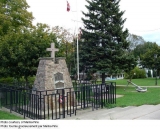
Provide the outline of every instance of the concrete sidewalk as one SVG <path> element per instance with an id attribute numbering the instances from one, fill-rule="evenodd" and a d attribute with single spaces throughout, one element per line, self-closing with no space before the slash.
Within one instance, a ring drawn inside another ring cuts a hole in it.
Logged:
<path id="1" fill-rule="evenodd" d="M 160 104 L 156 105 L 150 105 L 134 106 L 130 106 L 122 108 L 123 107 L 117 107 L 109 109 L 105 108 L 101 109 L 100 108 L 92 110 L 94 109 L 90 108 L 82 110 L 77 110 L 77 112 L 76 117 L 73 113 L 71 117 L 66 115 L 66 118 L 62 119 L 58 119 L 61 120 L 160 120 Z M 23 115 L 17 114 L 19 113 L 11 112 L 14 114 L 23 118 Z M 9 110 L 5 108 L 2 108 L 1 110 L 9 112 Z M 27 121 L 28 120 L 30 119 L 26 117 Z"/>
<path id="2" fill-rule="evenodd" d="M 92 111 L 91 107 L 90 109 L 89 109 L 78 111 L 77 112 L 77 116 L 73 115 L 70 117 L 65 118 L 64 120 L 160 120 L 160 104 L 158 105 L 144 105 L 136 107 L 137 106 L 133 106 L 123 107 L 125 108 L 118 107 L 110 109 L 100 109 Z"/>

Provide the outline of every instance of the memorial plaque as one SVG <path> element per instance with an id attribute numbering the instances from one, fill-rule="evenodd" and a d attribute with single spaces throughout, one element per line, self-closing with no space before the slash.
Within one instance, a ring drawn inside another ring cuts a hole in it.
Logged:
<path id="1" fill-rule="evenodd" d="M 55 84 L 56 88 L 56 89 L 60 89 L 64 88 L 64 83 L 60 82 L 59 82 Z"/>
<path id="2" fill-rule="evenodd" d="M 55 74 L 54 73 L 56 83 L 58 81 L 63 81 L 63 74 L 59 72 Z"/>

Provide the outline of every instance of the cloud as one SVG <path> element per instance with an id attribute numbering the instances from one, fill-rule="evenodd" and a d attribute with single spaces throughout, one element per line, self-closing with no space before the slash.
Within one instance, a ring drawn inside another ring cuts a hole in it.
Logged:
<path id="1" fill-rule="evenodd" d="M 160 1 L 158 0 L 121 0 L 120 5 L 120 9 L 125 12 L 123 16 L 123 18 L 126 18 L 126 22 L 124 23 L 124 27 L 128 29 L 129 31 L 129 33 L 134 34 L 140 36 L 142 36 L 146 42 L 147 41 L 156 42 L 159 46 L 160 44 L 160 30 L 158 30 L 160 27 L 160 18 L 158 17 L 160 13 L 160 9 L 159 7 Z"/>
<path id="2" fill-rule="evenodd" d="M 160 47 L 160 30 L 157 31 L 144 34 L 142 34 L 142 38 L 143 37 L 145 41 L 156 42 Z"/>
<path id="3" fill-rule="evenodd" d="M 160 28 L 160 17 L 159 19 L 160 10 L 159 6 L 160 4 L 160 0 L 121 0 L 120 5 L 120 10 L 125 11 L 123 18 L 127 19 L 125 23 L 124 24 L 124 28 L 127 28 L 129 31 L 129 33 L 137 35 L 143 37 L 145 41 L 148 41 L 155 42 L 160 45 L 160 41 L 159 34 L 160 36 L 160 31 L 151 31 L 149 30 L 154 30 Z M 33 16 L 35 17 L 34 23 L 41 22 L 41 23 L 45 23 L 53 27 L 54 26 L 59 26 L 70 29 L 74 31 L 75 29 L 83 26 L 83 22 L 78 22 L 78 23 L 72 20 L 74 20 L 81 21 L 81 17 L 83 17 L 82 12 L 81 14 L 82 9 L 85 13 L 87 11 L 85 5 L 87 4 L 85 0 L 68 0 L 68 3 L 69 1 L 71 7 L 71 11 L 67 13 L 66 9 L 67 5 L 66 0 L 26 0 L 27 2 L 31 7 L 29 11 L 33 12 Z"/>

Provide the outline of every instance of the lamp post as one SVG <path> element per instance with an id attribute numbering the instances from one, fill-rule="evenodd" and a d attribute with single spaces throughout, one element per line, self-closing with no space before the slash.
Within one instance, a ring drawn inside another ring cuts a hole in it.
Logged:
<path id="1" fill-rule="evenodd" d="M 156 64 L 157 60 L 156 62 L 157 56 L 157 54 L 154 54 L 155 62 L 155 77 L 156 75 L 155 80 L 155 85 L 157 85 L 157 73 Z"/>

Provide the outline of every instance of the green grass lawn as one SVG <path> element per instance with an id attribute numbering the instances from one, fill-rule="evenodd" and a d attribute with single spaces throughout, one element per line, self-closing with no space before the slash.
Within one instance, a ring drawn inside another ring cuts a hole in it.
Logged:
<path id="1" fill-rule="evenodd" d="M 23 120 L 23 118 L 15 115 L 11 113 L 4 111 L 0 110 L 0 120 Z"/>
<path id="2" fill-rule="evenodd" d="M 138 92 L 134 89 L 136 88 L 131 86 L 128 87 L 124 86 L 125 87 L 121 86 L 117 86 L 117 94 L 122 95 L 123 95 L 123 97 L 117 98 L 116 102 L 117 102 L 115 106 L 121 106 L 119 107 L 130 106 L 137 106 L 147 104 L 151 105 L 151 104 L 153 105 L 160 104 L 160 87 L 157 88 L 153 87 L 149 87 L 147 88 L 147 92 Z"/>
<path id="3" fill-rule="evenodd" d="M 132 82 L 136 84 L 136 85 L 143 86 L 155 86 L 155 78 L 146 78 L 142 79 L 132 79 Z M 117 80 L 111 80 L 108 82 L 116 82 L 116 85 L 122 85 L 126 86 L 128 84 L 127 81 L 129 79 L 121 79 Z M 160 79 L 157 79 L 157 86 L 160 86 Z"/>
<path id="4" fill-rule="evenodd" d="M 118 102 L 112 107 L 117 106 L 118 108 L 118 106 L 122 107 L 129 106 L 137 106 L 147 104 L 151 104 L 155 105 L 156 104 L 160 104 L 160 79 L 157 79 L 157 83 L 159 87 L 149 87 L 147 88 L 147 92 L 138 92 L 134 89 L 136 88 L 131 84 L 130 83 L 128 87 L 126 87 L 128 83 L 127 82 L 128 79 L 121 79 L 117 80 L 112 80 L 109 82 L 116 82 L 117 87 L 117 94 L 123 95 L 123 97 L 117 98 L 116 102 Z M 132 82 L 139 86 L 155 86 L 155 78 L 147 78 L 143 79 L 132 79 Z M 118 85 L 122 85 L 123 86 L 118 86 Z"/>

